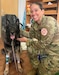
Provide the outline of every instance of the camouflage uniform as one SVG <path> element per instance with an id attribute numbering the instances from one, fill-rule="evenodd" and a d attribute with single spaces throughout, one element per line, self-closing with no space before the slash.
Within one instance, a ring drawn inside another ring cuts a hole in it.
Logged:
<path id="1" fill-rule="evenodd" d="M 34 22 L 32 25 L 30 30 L 29 33 L 30 38 L 27 42 L 28 51 L 31 62 L 34 68 L 36 69 L 37 75 L 55 75 L 55 73 L 59 72 L 59 42 L 58 44 L 59 39 L 57 37 L 58 30 L 57 23 L 55 19 L 49 16 L 50 17 L 46 16 L 43 16 L 42 20 L 39 26 L 38 23 Z M 35 38 L 39 41 L 33 41 L 33 38 Z M 46 33 L 44 36 L 44 33 L 43 29 L 47 30 L 45 32 Z"/>

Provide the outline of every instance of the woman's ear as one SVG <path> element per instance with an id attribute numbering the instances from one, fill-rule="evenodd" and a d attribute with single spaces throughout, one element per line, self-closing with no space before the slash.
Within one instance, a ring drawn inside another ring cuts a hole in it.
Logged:
<path id="1" fill-rule="evenodd" d="M 42 9 L 42 14 L 44 14 L 44 9 Z"/>

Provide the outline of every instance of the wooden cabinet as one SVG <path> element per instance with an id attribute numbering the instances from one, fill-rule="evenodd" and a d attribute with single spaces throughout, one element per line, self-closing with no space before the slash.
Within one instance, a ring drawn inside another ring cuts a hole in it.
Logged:
<path id="1" fill-rule="evenodd" d="M 30 0 L 27 0 L 26 3 L 26 24 L 30 23 L 30 17 L 31 19 L 30 14 Z"/>
<path id="2" fill-rule="evenodd" d="M 45 14 L 44 12 L 45 15 L 52 16 L 57 19 L 58 13 L 58 1 L 56 0 L 42 0 L 44 11 L 45 9 Z"/>
<path id="3" fill-rule="evenodd" d="M 58 23 L 59 21 L 59 0 L 58 1 L 58 9 L 57 18 Z"/>
<path id="4" fill-rule="evenodd" d="M 59 0 L 28 0 L 26 1 L 27 5 L 26 6 L 30 4 L 30 2 L 36 2 L 34 1 L 38 2 L 36 1 L 41 2 L 42 2 L 44 10 L 45 10 L 44 14 L 50 16 L 54 16 L 52 17 L 56 18 L 56 19 L 59 23 Z M 26 18 L 26 23 L 30 23 L 30 12 L 28 15 L 28 12 L 26 16 L 27 20 Z"/>

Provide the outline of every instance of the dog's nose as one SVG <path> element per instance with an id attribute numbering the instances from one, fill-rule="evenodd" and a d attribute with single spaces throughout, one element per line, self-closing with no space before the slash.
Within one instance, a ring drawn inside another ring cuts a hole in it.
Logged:
<path id="1" fill-rule="evenodd" d="M 12 36 L 14 33 L 15 32 L 11 32 Z"/>

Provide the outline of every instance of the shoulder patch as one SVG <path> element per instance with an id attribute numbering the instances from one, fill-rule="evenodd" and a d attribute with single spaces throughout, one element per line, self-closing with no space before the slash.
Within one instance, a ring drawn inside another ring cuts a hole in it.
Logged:
<path id="1" fill-rule="evenodd" d="M 44 36 L 46 36 L 48 32 L 49 31 L 45 28 L 42 28 L 41 30 L 41 34 Z"/>

